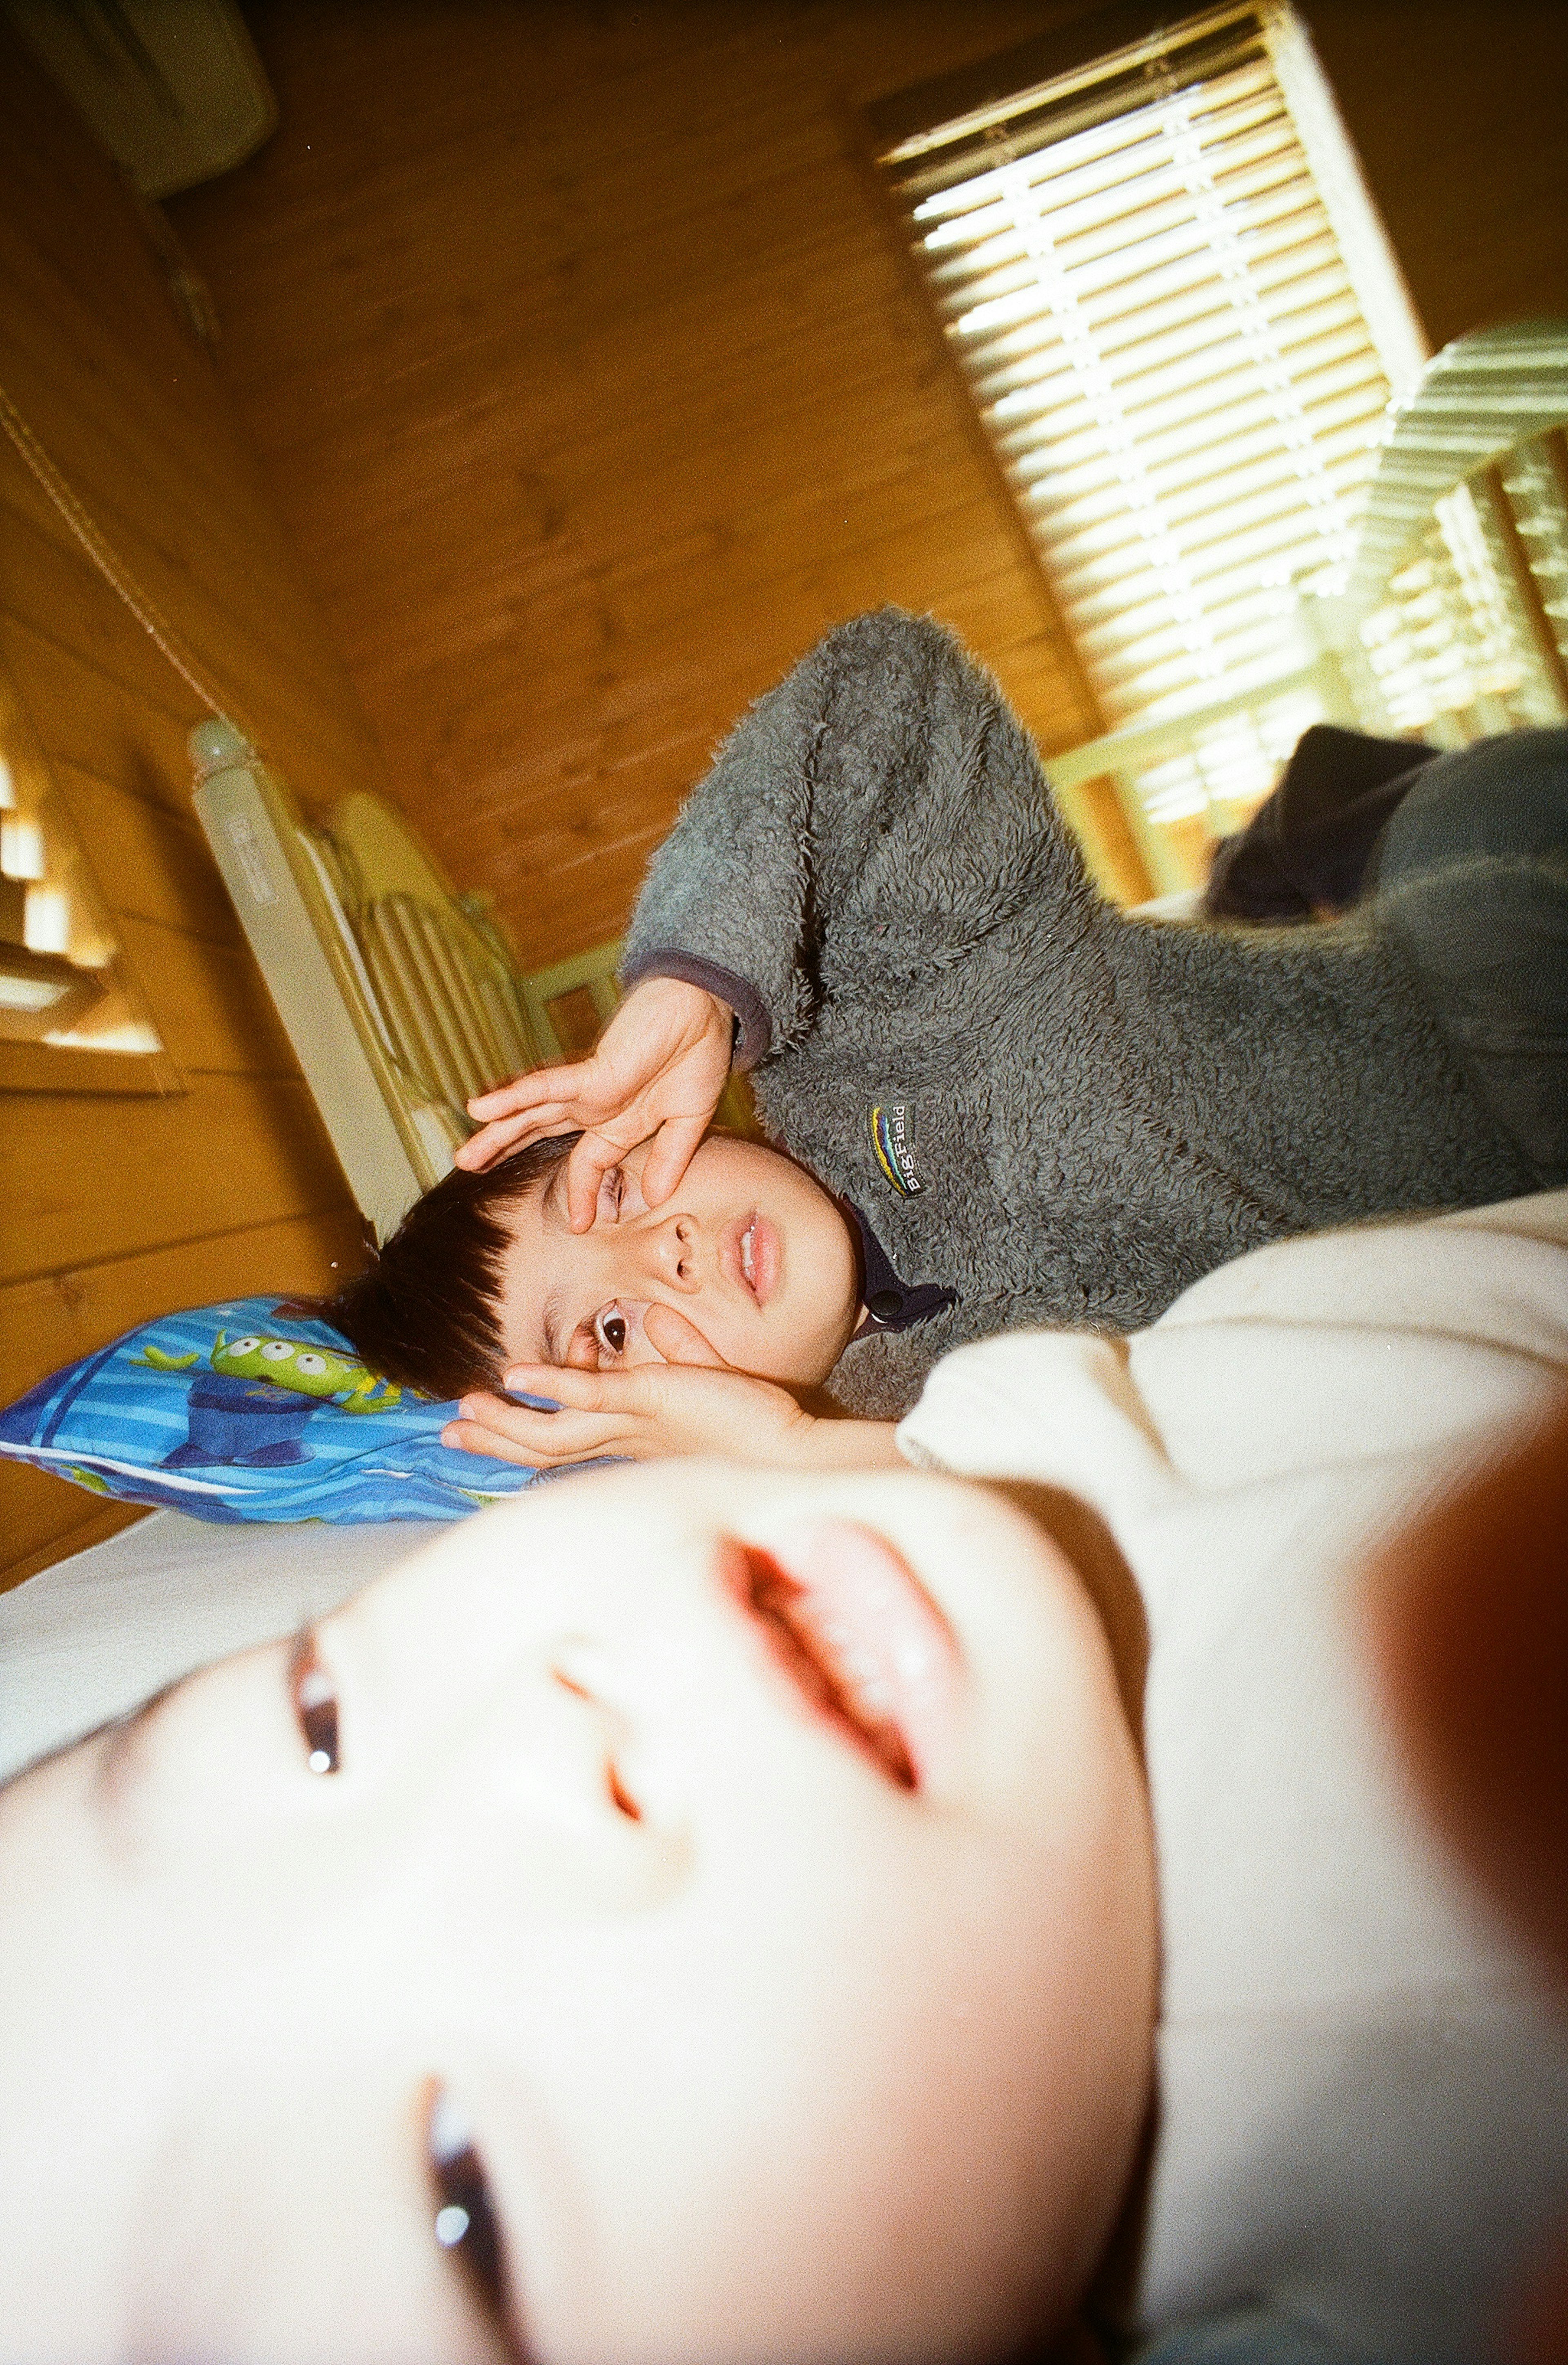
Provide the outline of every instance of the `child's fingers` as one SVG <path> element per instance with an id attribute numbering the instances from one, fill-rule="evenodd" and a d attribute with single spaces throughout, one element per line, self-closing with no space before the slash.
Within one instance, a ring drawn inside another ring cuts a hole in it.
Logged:
<path id="1" fill-rule="evenodd" d="M 559 1468 L 612 1453 L 621 1458 L 641 1458 L 628 1442 L 609 1432 L 609 1424 L 585 1422 L 574 1416 L 569 1433 L 551 1451 L 541 1445 L 527 1445 L 481 1424 L 460 1421 L 448 1424 L 442 1433 L 443 1444 L 480 1458 L 495 1459 L 513 1465 L 536 1470 Z"/>
<path id="2" fill-rule="evenodd" d="M 660 1126 L 643 1171 L 641 1184 L 644 1203 L 651 1208 L 663 1205 L 677 1190 L 706 1129 L 707 1117 L 670 1117 Z"/>
<path id="3" fill-rule="evenodd" d="M 582 1080 L 583 1063 L 572 1062 L 530 1070 L 487 1092 L 472 1097 L 466 1104 L 468 1113 L 482 1122 L 533 1109 L 543 1102 L 568 1103 L 576 1098 Z"/>
<path id="4" fill-rule="evenodd" d="M 463 1399 L 457 1418 L 442 1428 L 442 1442 L 454 1448 L 528 1467 L 554 1467 L 613 1450 L 628 1452 L 623 1422 L 616 1417 L 567 1408 L 553 1414 L 504 1404 L 498 1398 L 482 1395 Z"/>
<path id="5" fill-rule="evenodd" d="M 468 1115 L 481 1121 L 481 1128 L 454 1152 L 454 1162 L 470 1171 L 481 1171 L 507 1150 L 537 1139 L 579 1128 L 586 1121 L 580 1104 L 588 1076 L 587 1063 L 574 1063 L 532 1071 L 489 1093 L 474 1096 L 466 1104 Z"/>
<path id="6" fill-rule="evenodd" d="M 454 1162 L 476 1171 L 493 1161 L 502 1151 L 561 1134 L 587 1130 L 596 1114 L 601 1113 L 599 1103 L 543 1101 L 525 1111 L 492 1120 L 454 1151 Z M 615 1149 L 608 1162 L 612 1163 L 622 1153 Z M 478 1108 L 477 1101 L 468 1104 L 471 1113 Z"/>
<path id="7" fill-rule="evenodd" d="M 519 1366 L 506 1372 L 504 1384 L 510 1395 L 554 1400 L 561 1407 L 561 1415 L 528 1413 L 528 1419 L 553 1422 L 567 1412 L 622 1417 L 644 1409 L 635 1373 L 622 1372 L 604 1373 L 574 1366 Z M 496 1397 L 479 1395 L 463 1399 L 464 1413 L 478 1411 L 480 1418 L 489 1416 L 479 1408 L 494 1406 L 505 1418 L 522 1409 Z"/>
<path id="8" fill-rule="evenodd" d="M 554 1398 L 563 1407 L 556 1415 L 533 1413 L 498 1405 L 498 1427 L 554 1461 L 577 1460 L 590 1452 L 613 1452 L 635 1459 L 689 1449 L 693 1415 L 700 1420 L 700 1407 L 690 1402 L 671 1404 L 666 1366 L 653 1364 L 604 1373 L 575 1367 L 521 1366 L 507 1372 L 505 1384 L 513 1394 Z M 464 1399 L 464 1412 L 481 1408 L 480 1417 L 489 1421 L 494 1398 Z"/>
<path id="9" fill-rule="evenodd" d="M 565 1122 L 553 1127 L 531 1114 L 493 1121 L 458 1146 L 454 1154 L 454 1163 L 471 1171 L 480 1171 L 507 1151 L 550 1132 L 570 1129 Z"/>
<path id="10" fill-rule="evenodd" d="M 731 1368 L 697 1327 L 677 1309 L 659 1301 L 648 1305 L 643 1320 L 644 1335 L 667 1363 L 722 1369 Z"/>
<path id="11" fill-rule="evenodd" d="M 501 1434 L 486 1424 L 458 1419 L 446 1423 L 441 1433 L 441 1442 L 447 1448 L 478 1457 L 498 1460 L 514 1465 L 533 1468 L 546 1466 L 539 1452 Z"/>
<path id="12" fill-rule="evenodd" d="M 587 1129 L 570 1154 L 566 1171 L 566 1190 L 568 1218 L 572 1231 L 581 1233 L 590 1229 L 594 1221 L 603 1176 L 618 1165 L 627 1151 L 602 1134 Z"/>

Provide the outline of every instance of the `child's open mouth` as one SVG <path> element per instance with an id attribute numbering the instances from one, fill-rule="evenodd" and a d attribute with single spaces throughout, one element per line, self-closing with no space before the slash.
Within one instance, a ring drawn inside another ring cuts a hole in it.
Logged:
<path id="1" fill-rule="evenodd" d="M 852 1522 L 827 1519 L 774 1552 L 737 1540 L 733 1543 L 732 1583 L 738 1598 L 762 1629 L 769 1650 L 812 1709 L 838 1726 L 900 1788 L 917 1790 L 951 1744 L 958 1706 L 959 1663 L 955 1636 L 898 1551 L 872 1530 Z"/>

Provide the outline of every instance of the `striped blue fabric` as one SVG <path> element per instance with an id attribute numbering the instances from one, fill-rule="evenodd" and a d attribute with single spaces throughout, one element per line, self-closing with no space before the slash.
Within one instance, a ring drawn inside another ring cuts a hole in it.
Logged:
<path id="1" fill-rule="evenodd" d="M 529 1485 L 537 1473 L 445 1448 L 439 1433 L 456 1410 L 379 1379 L 362 1365 L 349 1342 L 327 1324 L 273 1297 L 251 1297 L 160 1317 L 37 1384 L 0 1415 L 0 1457 L 28 1462 L 107 1497 L 173 1508 L 217 1522 L 315 1520 L 340 1523 L 412 1519 L 452 1520 Z"/>

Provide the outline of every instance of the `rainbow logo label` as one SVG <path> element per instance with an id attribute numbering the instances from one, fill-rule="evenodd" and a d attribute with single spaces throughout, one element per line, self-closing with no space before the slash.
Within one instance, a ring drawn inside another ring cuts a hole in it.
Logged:
<path id="1" fill-rule="evenodd" d="M 869 1113 L 869 1126 L 876 1160 L 885 1178 L 901 1195 L 915 1195 L 924 1188 L 913 1168 L 914 1130 L 913 1107 L 905 1101 L 874 1104 Z"/>

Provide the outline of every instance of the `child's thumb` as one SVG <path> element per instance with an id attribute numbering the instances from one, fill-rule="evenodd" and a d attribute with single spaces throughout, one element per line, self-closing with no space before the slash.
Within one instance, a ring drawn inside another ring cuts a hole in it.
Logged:
<path id="1" fill-rule="evenodd" d="M 678 1310 L 661 1302 L 648 1305 L 642 1322 L 645 1337 L 667 1363 L 729 1370 L 724 1359 L 696 1327 Z"/>

